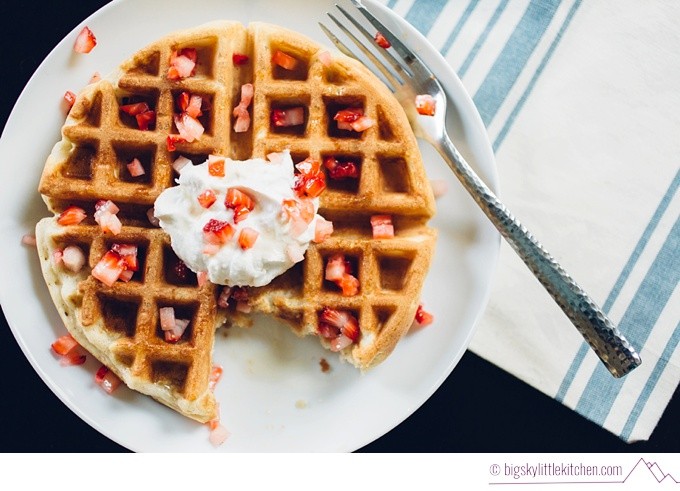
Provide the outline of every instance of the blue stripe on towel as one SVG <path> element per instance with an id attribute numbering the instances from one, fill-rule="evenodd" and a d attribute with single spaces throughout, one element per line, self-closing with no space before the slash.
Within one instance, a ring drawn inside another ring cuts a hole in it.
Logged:
<path id="1" fill-rule="evenodd" d="M 530 56 L 542 37 L 553 18 L 561 0 L 532 0 L 489 72 L 474 96 L 473 99 L 485 125 L 489 125 L 526 64 Z"/>
<path id="2" fill-rule="evenodd" d="M 680 217 L 678 217 L 665 241 L 639 287 L 618 326 L 634 347 L 639 349 L 644 346 L 669 298 L 680 281 Z M 600 363 L 593 372 L 576 407 L 576 411 L 599 425 L 603 424 L 624 382 L 622 379 L 612 379 L 611 374 Z"/>
<path id="3" fill-rule="evenodd" d="M 448 3 L 448 0 L 416 0 L 409 10 L 405 18 L 410 23 L 426 37 L 444 6 Z"/>
<path id="4" fill-rule="evenodd" d="M 631 434 L 648 400 L 661 377 L 669 361 L 680 341 L 680 322 L 679 322 L 665 347 L 635 404 L 621 432 L 620 437 L 625 440 L 629 440 Z"/>
<path id="5" fill-rule="evenodd" d="M 675 194 L 680 186 L 680 169 L 679 169 L 656 209 L 649 222 L 643 232 L 630 257 L 626 263 L 602 307 L 605 313 L 608 313 L 628 278 L 639 258 L 654 232 L 661 218 L 664 214 Z M 584 341 L 575 356 L 565 376 L 555 397 L 558 401 L 562 402 L 569 388 L 573 382 L 577 372 L 589 350 L 588 346 Z"/>
<path id="6" fill-rule="evenodd" d="M 481 47 L 485 42 L 507 5 L 509 0 L 501 0 L 495 11 L 469 53 L 458 71 L 458 76 L 462 79 L 474 60 Z M 446 56 L 451 45 L 446 46 L 446 50 L 442 50 L 442 54 Z"/>
<path id="7" fill-rule="evenodd" d="M 449 35 L 443 46 L 440 50 L 442 54 L 446 54 L 455 40 L 458 36 L 462 29 L 477 5 L 479 0 L 471 0 L 468 4 L 466 8 Z"/>
<path id="8" fill-rule="evenodd" d="M 573 17 L 581 3 L 581 0 L 577 0 L 572 6 L 566 18 L 552 43 L 540 63 L 536 71 L 533 75 L 528 85 L 497 136 L 493 144 L 493 151 L 496 152 L 506 136 L 520 111 L 524 105 L 529 95 L 533 89 L 538 79 L 552 56 L 564 33 L 568 27 Z"/>

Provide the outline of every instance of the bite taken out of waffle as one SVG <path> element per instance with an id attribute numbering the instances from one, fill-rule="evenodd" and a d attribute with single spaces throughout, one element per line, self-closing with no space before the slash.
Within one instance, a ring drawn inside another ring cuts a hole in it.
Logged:
<path id="1" fill-rule="evenodd" d="M 322 344 L 363 371 L 383 361 L 411 326 L 435 246 L 436 232 L 426 224 L 434 213 L 434 201 L 414 135 L 400 105 L 384 85 L 360 63 L 329 51 L 303 35 L 271 24 L 219 21 L 171 34 L 137 52 L 110 76 L 91 84 L 78 95 L 62 129 L 62 137 L 48 158 L 38 188 L 53 215 L 40 221 L 35 231 L 43 274 L 58 312 L 72 336 L 131 387 L 202 423 L 216 418 L 217 406 L 211 390 L 212 352 L 216 329 L 224 324 L 247 325 L 250 312 L 268 313 L 287 322 L 298 335 L 317 335 Z M 295 190 L 301 202 L 318 198 L 318 214 L 332 224 L 332 234 L 327 226 L 291 268 L 265 286 L 213 285 L 201 271 L 193 272 L 176 256 L 170 237 L 154 220 L 154 202 L 164 190 L 176 185 L 180 167 L 208 161 L 266 159 L 288 152 L 296 165 Z M 82 252 L 79 268 L 63 260 L 70 245 Z M 169 310 L 182 327 L 169 335 L 165 316 Z"/>

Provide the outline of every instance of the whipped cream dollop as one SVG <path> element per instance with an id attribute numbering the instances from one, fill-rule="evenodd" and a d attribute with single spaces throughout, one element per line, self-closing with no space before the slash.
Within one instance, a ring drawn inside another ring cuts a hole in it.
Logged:
<path id="1" fill-rule="evenodd" d="M 206 272 L 210 281 L 217 284 L 236 286 L 264 286 L 301 260 L 315 234 L 315 224 L 318 217 L 318 199 L 309 200 L 313 203 L 314 218 L 302 229 L 282 211 L 283 200 L 299 200 L 294 191 L 294 166 L 288 151 L 283 151 L 270 161 L 261 159 L 238 161 L 225 158 L 223 178 L 210 175 L 208 161 L 199 165 L 185 165 L 181 170 L 176 186 L 164 190 L 155 201 L 154 213 L 160 225 L 170 236 L 172 248 L 178 257 L 194 272 Z M 206 247 L 204 228 L 211 219 L 228 222 L 234 231 L 233 236 L 216 251 Z M 234 210 L 224 205 L 228 188 L 236 188 L 252 198 L 255 205 L 245 218 L 235 223 Z M 244 249 L 239 245 L 238 238 L 241 230 L 246 227 L 254 230 L 259 234 L 251 247 Z M 198 197 L 207 190 L 211 190 L 216 198 L 213 204 L 206 208 L 200 204 Z"/>

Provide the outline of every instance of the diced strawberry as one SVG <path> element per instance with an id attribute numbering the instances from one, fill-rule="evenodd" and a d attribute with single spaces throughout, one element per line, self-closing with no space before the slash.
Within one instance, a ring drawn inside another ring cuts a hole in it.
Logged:
<path id="1" fill-rule="evenodd" d="M 344 274 L 351 272 L 351 268 L 349 262 L 345 258 L 344 254 L 335 254 L 329 258 L 326 265 L 325 274 L 325 278 L 326 280 L 335 282 L 340 280 Z"/>
<path id="2" fill-rule="evenodd" d="M 346 123 L 350 123 L 354 122 L 364 115 L 363 108 L 359 107 L 353 107 L 340 110 L 336 113 L 333 119 L 336 121 Z"/>
<path id="3" fill-rule="evenodd" d="M 205 285 L 205 284 L 209 282 L 208 275 L 207 271 L 200 271 L 196 274 L 197 278 L 197 283 L 199 287 L 201 287 Z"/>
<path id="4" fill-rule="evenodd" d="M 95 210 L 94 217 L 96 221 L 98 214 L 105 213 L 109 213 L 116 214 L 120 211 L 117 205 L 113 201 L 109 200 L 100 200 L 95 203 Z"/>
<path id="5" fill-rule="evenodd" d="M 337 337 L 330 342 L 330 349 L 334 352 L 338 352 L 352 345 L 354 341 L 350 338 L 344 334 Z"/>
<path id="6" fill-rule="evenodd" d="M 389 215 L 373 215 L 370 219 L 371 222 L 373 238 L 375 239 L 394 238 L 394 227 L 392 221 L 392 217 Z"/>
<path id="7" fill-rule="evenodd" d="M 209 440 L 212 445 L 216 447 L 221 445 L 228 439 L 231 434 L 224 425 L 218 422 L 210 428 Z"/>
<path id="8" fill-rule="evenodd" d="M 75 348 L 79 346 L 78 342 L 70 334 L 66 334 L 56 339 L 51 345 L 52 350 L 59 355 L 64 356 L 68 354 Z"/>
<path id="9" fill-rule="evenodd" d="M 248 62 L 250 57 L 244 54 L 234 53 L 232 56 L 232 61 L 234 65 L 242 65 Z"/>
<path id="10" fill-rule="evenodd" d="M 52 253 L 51 259 L 54 266 L 57 266 L 61 264 L 63 260 L 63 250 L 61 249 L 55 249 Z"/>
<path id="11" fill-rule="evenodd" d="M 125 264 L 119 254 L 113 251 L 108 250 L 92 270 L 91 274 L 96 278 L 109 287 L 113 285 L 118 279 L 125 268 Z"/>
<path id="12" fill-rule="evenodd" d="M 202 97 L 197 95 L 191 95 L 188 106 L 185 110 L 187 114 L 193 118 L 198 118 L 203 114 L 201 110 L 202 104 Z"/>
<path id="13" fill-rule="evenodd" d="M 318 175 L 320 172 L 320 165 L 319 161 L 311 157 L 306 158 L 295 165 L 295 167 L 302 175 L 306 177 L 310 176 L 312 177 Z"/>
<path id="14" fill-rule="evenodd" d="M 75 206 L 70 206 L 60 213 L 57 219 L 57 223 L 63 226 L 72 225 L 76 225 L 82 222 L 86 217 L 86 213 L 82 208 Z"/>
<path id="15" fill-rule="evenodd" d="M 174 121 L 180 135 L 185 141 L 190 142 L 199 139 L 203 134 L 205 130 L 201 122 L 185 113 L 174 116 Z"/>
<path id="16" fill-rule="evenodd" d="M 363 116 L 359 118 L 359 119 L 352 123 L 350 123 L 351 129 L 357 132 L 362 132 L 369 128 L 373 127 L 376 123 L 374 119 L 367 116 Z"/>
<path id="17" fill-rule="evenodd" d="M 331 340 L 337 338 L 341 334 L 339 329 L 329 324 L 320 321 L 317 327 L 317 333 L 322 337 Z"/>
<path id="18" fill-rule="evenodd" d="M 340 280 L 335 283 L 341 288 L 342 296 L 354 296 L 358 294 L 360 286 L 360 282 L 357 278 L 350 274 L 344 274 Z"/>
<path id="19" fill-rule="evenodd" d="M 165 331 L 174 329 L 175 325 L 175 312 L 173 307 L 159 307 L 159 319 L 161 330 Z"/>
<path id="20" fill-rule="evenodd" d="M 193 164 L 192 163 L 192 161 L 186 157 L 182 156 L 179 156 L 172 164 L 173 169 L 179 174 L 183 168 L 187 165 Z"/>
<path id="21" fill-rule="evenodd" d="M 431 95 L 427 94 L 416 95 L 415 101 L 416 109 L 420 115 L 433 116 L 436 110 L 436 101 Z"/>
<path id="22" fill-rule="evenodd" d="M 321 175 L 306 179 L 303 186 L 304 194 L 311 198 L 315 198 L 321 195 L 322 192 L 326 189 L 326 185 L 324 176 Z"/>
<path id="23" fill-rule="evenodd" d="M 140 114 L 144 113 L 150 110 L 150 108 L 146 102 L 136 102 L 138 103 L 133 103 L 120 106 L 119 109 L 125 113 L 131 116 L 136 116 Z"/>
<path id="24" fill-rule="evenodd" d="M 77 97 L 75 93 L 71 91 L 66 91 L 63 97 L 69 109 L 73 106 L 75 102 Z"/>
<path id="25" fill-rule="evenodd" d="M 374 38 L 377 44 L 381 47 L 385 49 L 391 48 L 391 44 L 385 37 L 381 32 L 377 32 Z"/>
<path id="26" fill-rule="evenodd" d="M 252 248 L 260 233 L 249 227 L 244 227 L 241 231 L 238 238 L 238 242 L 240 247 L 244 250 Z"/>
<path id="27" fill-rule="evenodd" d="M 197 53 L 195 48 L 184 48 L 171 52 L 170 65 L 167 75 L 168 79 L 175 81 L 194 76 L 197 59 Z"/>
<path id="28" fill-rule="evenodd" d="M 118 279 L 119 281 L 128 282 L 132 279 L 134 275 L 134 271 L 128 269 L 124 269 L 122 273 L 120 275 Z"/>
<path id="29" fill-rule="evenodd" d="M 250 125 L 250 115 L 248 111 L 248 108 L 252 100 L 254 93 L 254 88 L 252 84 L 248 83 L 241 86 L 241 99 L 238 105 L 234 109 L 232 113 L 236 118 L 233 127 L 235 132 L 239 133 L 247 131 Z"/>
<path id="30" fill-rule="evenodd" d="M 293 108 L 281 109 L 276 109 L 272 110 L 271 115 L 272 124 L 276 127 L 287 127 L 300 125 L 304 123 L 304 107 L 291 107 Z"/>
<path id="31" fill-rule="evenodd" d="M 326 67 L 330 67 L 332 62 L 332 56 L 330 52 L 328 51 L 324 51 L 320 53 L 319 53 L 318 57 L 320 62 Z"/>
<path id="32" fill-rule="evenodd" d="M 338 111 L 334 117 L 334 118 L 338 123 L 338 129 L 357 131 L 355 132 L 361 132 L 375 125 L 375 120 L 365 115 L 362 107 L 354 107 L 341 110 Z"/>
<path id="33" fill-rule="evenodd" d="M 110 233 L 116 236 L 122 229 L 122 224 L 119 219 L 115 214 L 108 212 L 102 212 L 96 219 L 100 226 L 101 230 L 105 233 Z"/>
<path id="34" fill-rule="evenodd" d="M 225 206 L 234 211 L 234 223 L 237 224 L 241 221 L 246 218 L 250 211 L 254 210 L 255 204 L 253 199 L 247 194 L 237 188 L 228 188 L 225 199 Z"/>
<path id="35" fill-rule="evenodd" d="M 220 177 L 224 177 L 225 175 L 224 164 L 225 166 L 225 158 L 221 156 L 211 154 L 208 157 L 208 171 L 211 176 Z"/>
<path id="36" fill-rule="evenodd" d="M 231 297 L 238 302 L 238 301 L 242 301 L 246 302 L 249 300 L 249 296 L 248 289 L 245 287 L 234 287 L 231 293 Z"/>
<path id="37" fill-rule="evenodd" d="M 213 365 L 209 377 L 209 381 L 208 386 L 209 390 L 213 391 L 221 378 L 223 372 L 223 368 L 219 365 Z"/>
<path id="38" fill-rule="evenodd" d="M 84 54 L 89 52 L 95 47 L 97 42 L 95 37 L 92 31 L 86 26 L 80 31 L 77 37 L 73 48 L 75 52 Z"/>
<path id="39" fill-rule="evenodd" d="M 21 243 L 24 245 L 33 247 L 37 245 L 37 240 L 35 235 L 33 234 L 24 234 L 21 239 Z"/>
<path id="40" fill-rule="evenodd" d="M 106 393 L 110 394 L 116 390 L 120 386 L 121 380 L 116 376 L 114 372 L 107 367 L 103 365 L 96 371 L 95 377 L 95 381 Z"/>
<path id="41" fill-rule="evenodd" d="M 320 243 L 326 240 L 332 235 L 333 231 L 333 223 L 324 219 L 323 217 L 318 217 L 315 224 L 315 235 L 313 241 L 316 243 Z"/>
<path id="42" fill-rule="evenodd" d="M 190 323 L 190 321 L 186 319 L 175 319 L 174 326 L 170 329 L 164 331 L 164 337 L 165 341 L 171 343 L 175 343 L 179 341 L 182 337 L 187 328 Z"/>
<path id="43" fill-rule="evenodd" d="M 203 228 L 204 240 L 208 243 L 218 245 L 224 244 L 230 240 L 234 233 L 234 230 L 229 223 L 214 219 L 210 219 Z"/>
<path id="44" fill-rule="evenodd" d="M 176 143 L 186 143 L 187 141 L 185 138 L 179 135 L 177 135 L 171 134 L 167 136 L 166 141 L 166 146 L 167 150 L 171 152 L 176 150 Z"/>
<path id="45" fill-rule="evenodd" d="M 434 319 L 432 314 L 424 310 L 423 305 L 419 304 L 416 311 L 415 316 L 415 322 L 420 326 L 426 326 L 432 323 Z"/>
<path id="46" fill-rule="evenodd" d="M 354 178 L 359 178 L 359 172 L 357 164 L 350 160 L 339 161 L 339 160 L 332 156 L 327 156 L 323 161 L 325 167 L 328 171 L 329 176 L 333 179 Z"/>
<path id="47" fill-rule="evenodd" d="M 334 282 L 337 286 L 341 288 L 343 296 L 353 296 L 358 294 L 360 285 L 359 280 L 351 274 L 351 268 L 350 263 L 346 260 L 344 255 L 340 254 L 335 254 L 328 259 L 325 272 L 325 279 Z"/>
<path id="48" fill-rule="evenodd" d="M 340 332 L 354 342 L 358 341 L 360 334 L 360 330 L 357 319 L 350 313 L 346 311 L 337 310 L 326 307 L 325 306 L 319 316 L 319 322 L 322 323 L 327 324 L 340 330 Z"/>
<path id="49" fill-rule="evenodd" d="M 127 168 L 129 172 L 132 177 L 138 177 L 145 174 L 144 168 L 138 158 L 134 158 L 132 161 L 127 164 Z"/>
<path id="50" fill-rule="evenodd" d="M 85 264 L 86 259 L 84 254 L 82 250 L 77 246 L 73 245 L 69 245 L 63 249 L 62 254 L 62 262 L 64 266 L 68 269 L 73 272 L 79 272 Z"/>
<path id="51" fill-rule="evenodd" d="M 177 108 L 179 113 L 186 111 L 189 105 L 191 94 L 187 91 L 182 91 L 175 99 L 175 104 Z"/>
<path id="52" fill-rule="evenodd" d="M 298 63 L 297 59 L 279 50 L 274 52 L 272 59 L 272 63 L 281 67 L 287 70 L 293 70 L 297 67 Z"/>
<path id="53" fill-rule="evenodd" d="M 137 122 L 138 128 L 143 131 L 149 130 L 155 123 L 156 119 L 156 115 L 155 111 L 151 110 L 147 110 L 135 116 Z"/>
<path id="54" fill-rule="evenodd" d="M 227 308 L 229 304 L 229 299 L 231 295 L 232 287 L 224 286 L 222 288 L 218 297 L 217 303 L 218 307 L 223 308 Z"/>
<path id="55" fill-rule="evenodd" d="M 111 248 L 112 251 L 117 253 L 121 258 L 124 264 L 125 270 L 136 271 L 139 269 L 138 258 L 138 247 L 133 244 L 126 244 L 114 243 Z"/>
<path id="56" fill-rule="evenodd" d="M 207 209 L 211 207 L 215 203 L 216 199 L 216 195 L 214 191 L 210 189 L 207 189 L 200 194 L 197 198 L 198 202 L 202 207 Z"/>

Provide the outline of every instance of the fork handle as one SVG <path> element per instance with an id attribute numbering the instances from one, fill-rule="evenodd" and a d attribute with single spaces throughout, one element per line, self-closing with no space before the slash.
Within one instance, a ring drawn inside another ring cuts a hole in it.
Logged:
<path id="1" fill-rule="evenodd" d="M 641 364 L 640 356 L 602 310 L 590 297 L 565 271 L 533 236 L 512 214 L 479 177 L 465 160 L 455 147 L 448 136 L 444 135 L 440 141 L 432 142 L 467 190 L 501 234 L 529 268 L 558 304 L 613 376 L 622 377 Z"/>

